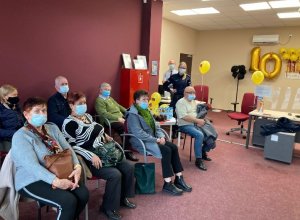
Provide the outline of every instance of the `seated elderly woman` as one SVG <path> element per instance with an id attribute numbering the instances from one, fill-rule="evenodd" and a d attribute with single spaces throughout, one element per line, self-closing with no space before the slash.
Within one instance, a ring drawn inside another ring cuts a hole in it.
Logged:
<path id="1" fill-rule="evenodd" d="M 183 178 L 182 173 L 183 170 L 179 156 L 178 149 L 176 145 L 166 140 L 164 134 L 155 122 L 155 121 L 151 113 L 148 109 L 148 102 L 149 98 L 147 92 L 143 90 L 139 90 L 134 93 L 134 104 L 131 106 L 126 115 L 127 120 L 127 124 L 129 133 L 133 134 L 144 142 L 148 154 L 161 159 L 162 166 L 162 170 L 164 181 L 163 191 L 164 191 L 173 195 L 182 195 L 183 191 L 190 192 L 192 191 L 192 187 L 186 184 Z M 136 148 L 139 152 L 143 153 L 143 149 L 141 145 L 137 139 L 132 137 L 130 141 L 133 147 Z M 171 177 L 175 174 L 175 180 L 173 185 Z"/>
<path id="2" fill-rule="evenodd" d="M 17 130 L 23 126 L 25 121 L 18 104 L 19 102 L 18 92 L 16 88 L 15 87 L 11 85 L 5 84 L 0 87 L 0 151 L 6 151 L 8 152 L 11 146 L 11 140 L 13 135 Z"/>
<path id="3" fill-rule="evenodd" d="M 77 218 L 85 206 L 88 201 L 89 195 L 87 188 L 79 183 L 81 172 L 81 167 L 75 153 L 67 142 L 57 126 L 49 123 L 45 124 L 47 120 L 47 108 L 46 101 L 40 98 L 28 98 L 23 105 L 24 115 L 27 120 L 24 126 L 15 133 L 12 140 L 12 148 L 11 150 L 13 163 L 16 167 L 15 182 L 15 188 L 23 196 L 32 198 L 44 204 L 58 208 L 57 219 L 64 220 L 68 220 Z M 52 149 L 56 149 L 60 151 L 64 149 L 71 149 L 74 170 L 70 174 L 68 179 L 60 179 L 46 168 L 44 160 L 45 156 L 53 154 Z M 72 177 L 73 181 L 70 180 Z"/>
<path id="4" fill-rule="evenodd" d="M 127 199 L 134 196 L 134 165 L 124 158 L 121 162 L 111 167 L 102 167 L 102 163 L 96 151 L 97 147 L 104 146 L 104 142 L 112 141 L 111 137 L 104 133 L 104 127 L 93 120 L 92 116 L 86 113 L 87 108 L 85 95 L 80 92 L 75 92 L 68 95 L 68 101 L 72 111 L 70 116 L 65 119 L 62 128 L 64 134 L 66 138 L 75 151 L 77 153 L 83 156 L 93 175 L 106 180 L 106 184 L 105 193 L 103 197 L 103 202 L 100 208 L 109 219 L 120 219 L 121 217 L 118 211 L 121 201 L 121 204 L 129 208 L 134 208 L 137 206 Z"/>

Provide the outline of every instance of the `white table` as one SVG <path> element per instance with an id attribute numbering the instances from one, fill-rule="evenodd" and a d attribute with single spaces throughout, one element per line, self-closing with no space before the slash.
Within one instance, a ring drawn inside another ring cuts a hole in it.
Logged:
<path id="1" fill-rule="evenodd" d="M 169 135 L 171 139 L 172 137 L 172 126 L 176 124 L 176 120 L 173 116 L 171 119 L 165 121 L 157 122 L 157 124 L 158 122 L 160 126 L 170 126 L 170 128 Z"/>
<path id="2" fill-rule="evenodd" d="M 281 117 L 285 117 L 291 120 L 296 122 L 300 122 L 300 118 L 298 117 L 296 117 L 296 115 L 300 115 L 299 113 L 293 113 L 277 111 L 269 110 L 264 110 L 262 113 L 257 110 L 254 110 L 249 113 L 248 129 L 247 130 L 246 142 L 245 147 L 248 148 L 249 144 L 250 133 L 251 129 L 252 119 L 256 117 L 269 118 L 277 119 Z"/>

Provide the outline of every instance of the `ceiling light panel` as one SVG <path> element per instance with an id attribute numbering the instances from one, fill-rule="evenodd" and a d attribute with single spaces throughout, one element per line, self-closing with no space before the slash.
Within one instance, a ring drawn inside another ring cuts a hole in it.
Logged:
<path id="1" fill-rule="evenodd" d="M 277 13 L 277 16 L 282 19 L 295 18 L 300 18 L 300 12 L 287 12 L 285 13 Z"/>
<path id="2" fill-rule="evenodd" d="M 266 2 L 260 2 L 256 3 L 242 4 L 240 4 L 240 6 L 244 11 L 248 11 L 263 10 L 270 9 L 270 5 Z"/>
<path id="3" fill-rule="evenodd" d="M 194 11 L 198 14 L 213 14 L 220 13 L 219 11 L 212 7 L 207 7 L 205 8 L 201 8 L 191 9 Z"/>
<path id="4" fill-rule="evenodd" d="M 173 13 L 179 16 L 183 16 L 194 15 L 198 14 L 196 12 L 190 9 L 187 9 L 183 10 L 176 10 L 170 11 Z"/>
<path id="5" fill-rule="evenodd" d="M 287 8 L 296 7 L 300 7 L 300 1 L 298 0 L 284 0 L 286 1 L 281 0 L 279 1 L 269 1 L 270 6 L 273 8 Z"/>

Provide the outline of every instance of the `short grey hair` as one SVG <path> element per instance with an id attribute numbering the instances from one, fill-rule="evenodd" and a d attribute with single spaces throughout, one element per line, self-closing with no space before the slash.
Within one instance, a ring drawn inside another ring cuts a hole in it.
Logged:
<path id="1" fill-rule="evenodd" d="M 109 87 L 107 86 L 111 87 L 111 85 L 109 83 L 105 82 L 103 82 L 100 86 L 99 88 L 102 89 L 105 87 Z"/>
<path id="2" fill-rule="evenodd" d="M 60 75 L 61 76 L 57 76 L 55 79 L 55 86 L 58 86 L 60 81 L 63 79 L 68 79 L 65 77 Z"/>

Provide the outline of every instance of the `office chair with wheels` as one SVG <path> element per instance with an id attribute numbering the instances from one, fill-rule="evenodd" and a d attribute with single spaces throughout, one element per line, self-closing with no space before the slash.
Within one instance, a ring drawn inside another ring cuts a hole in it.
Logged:
<path id="1" fill-rule="evenodd" d="M 243 132 L 247 133 L 247 129 L 244 128 L 243 123 L 245 121 L 249 119 L 249 112 L 253 110 L 255 105 L 255 95 L 252 93 L 245 93 L 243 96 L 242 104 L 241 108 L 241 112 L 232 112 L 227 114 L 229 118 L 233 119 L 231 120 L 236 120 L 240 126 L 240 127 L 235 128 L 231 128 L 230 131 L 226 132 L 226 135 L 230 135 L 231 132 L 239 131 L 243 136 L 244 140 L 246 137 Z"/>

